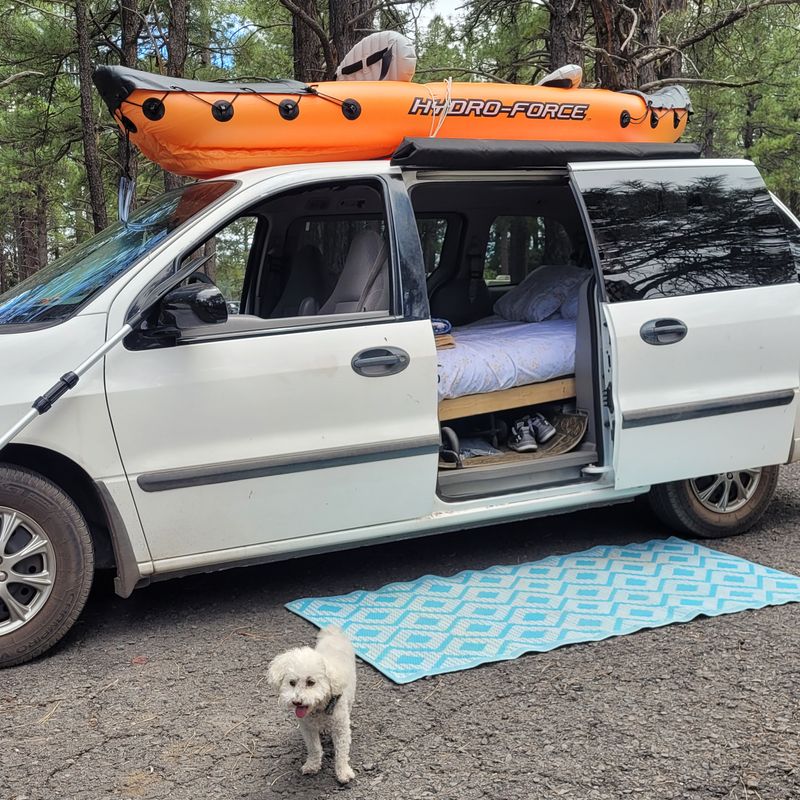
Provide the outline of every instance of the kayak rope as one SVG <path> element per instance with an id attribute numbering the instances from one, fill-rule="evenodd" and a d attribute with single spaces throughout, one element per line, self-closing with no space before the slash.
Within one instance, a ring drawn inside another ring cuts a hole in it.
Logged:
<path id="1" fill-rule="evenodd" d="M 426 86 L 433 102 L 433 113 L 429 135 L 431 138 L 435 138 L 440 131 L 452 106 L 452 76 L 445 80 L 445 99 L 440 111 L 437 112 L 437 102 L 429 85 Z"/>
<path id="2" fill-rule="evenodd" d="M 214 118 L 220 122 L 227 122 L 234 117 L 234 104 L 240 95 L 250 95 L 278 108 L 281 117 L 286 120 L 296 119 L 300 112 L 300 101 L 308 94 L 332 103 L 341 109 L 343 116 L 349 120 L 355 120 L 360 116 L 362 108 L 357 100 L 350 98 L 341 99 L 319 92 L 315 87 L 307 86 L 303 92 L 288 92 L 279 102 L 248 86 L 238 87 L 239 91 L 233 92 L 230 100 L 220 99 L 209 101 L 203 96 L 181 86 L 173 85 L 168 88 L 193 98 L 210 107 Z M 151 120 L 161 119 L 166 111 L 164 101 L 171 92 L 166 91 L 161 98 L 151 97 L 140 104 L 127 99 L 120 101 L 142 109 L 144 116 Z M 121 122 L 127 131 L 126 118 L 122 115 Z"/>

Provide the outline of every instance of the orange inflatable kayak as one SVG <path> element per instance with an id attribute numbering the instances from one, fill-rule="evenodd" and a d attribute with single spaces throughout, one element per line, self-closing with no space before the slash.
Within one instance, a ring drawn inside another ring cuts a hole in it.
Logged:
<path id="1" fill-rule="evenodd" d="M 202 178 L 259 167 L 308 162 L 387 158 L 405 137 L 667 143 L 676 141 L 684 130 L 691 108 L 687 92 L 679 86 L 654 94 L 589 89 L 486 83 L 447 82 L 422 84 L 400 81 L 340 81 L 309 84 L 288 80 L 265 83 L 216 83 L 166 77 L 121 67 L 99 67 L 94 74 L 94 81 L 115 120 L 144 155 L 173 173 Z"/>

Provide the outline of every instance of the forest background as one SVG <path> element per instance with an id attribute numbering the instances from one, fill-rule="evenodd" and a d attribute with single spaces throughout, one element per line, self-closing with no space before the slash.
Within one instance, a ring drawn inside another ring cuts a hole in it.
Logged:
<path id="1" fill-rule="evenodd" d="M 698 143 L 706 156 L 745 156 L 758 165 L 770 186 L 796 213 L 800 212 L 800 0 L 461 0 L 422 0 L 83 0 L 0 0 L 0 293 L 116 219 L 116 197 L 125 151 L 116 127 L 90 82 L 94 64 L 120 64 L 169 75 L 203 79 L 292 77 L 309 82 L 332 77 L 337 64 L 354 43 L 373 30 L 398 30 L 415 41 L 418 57 L 416 81 L 463 80 L 534 83 L 550 70 L 571 62 L 584 67 L 584 85 L 649 90 L 680 82 L 690 90 L 695 111 L 683 140 Z M 137 177 L 138 204 L 183 181 L 136 156 L 132 168 Z"/>

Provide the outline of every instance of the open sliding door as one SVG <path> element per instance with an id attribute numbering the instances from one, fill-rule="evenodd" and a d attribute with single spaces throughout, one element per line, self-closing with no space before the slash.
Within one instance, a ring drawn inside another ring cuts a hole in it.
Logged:
<path id="1" fill-rule="evenodd" d="M 792 440 L 800 376 L 800 285 L 784 228 L 759 173 L 750 162 L 696 161 L 570 165 L 571 178 L 590 230 L 595 260 L 603 280 L 602 314 L 611 348 L 611 390 L 615 486 L 620 489 L 786 462 Z"/>

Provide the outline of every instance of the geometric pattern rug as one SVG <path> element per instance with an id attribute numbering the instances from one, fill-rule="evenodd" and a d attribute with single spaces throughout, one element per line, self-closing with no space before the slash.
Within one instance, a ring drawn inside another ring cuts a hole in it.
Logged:
<path id="1" fill-rule="evenodd" d="M 427 676 L 467 669 L 485 663 L 514 659 L 525 653 L 548 651 L 564 645 L 599 640 L 706 616 L 714 616 L 800 601 L 800 578 L 675 537 L 623 546 L 598 546 L 586 551 L 528 563 L 461 572 L 451 577 L 424 576 L 412 581 L 390 584 L 374 591 L 355 591 L 343 596 L 297 599 L 285 607 L 320 627 L 338 624 L 352 640 L 356 654 L 399 685 Z"/>

